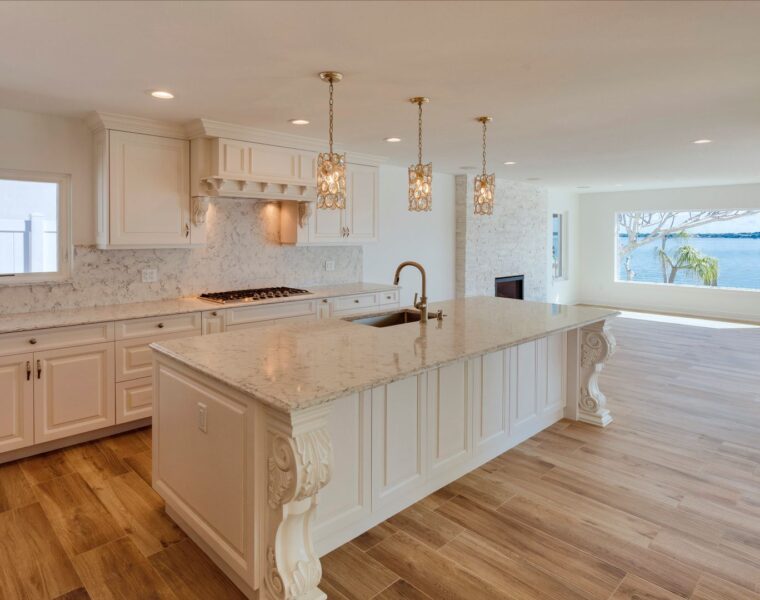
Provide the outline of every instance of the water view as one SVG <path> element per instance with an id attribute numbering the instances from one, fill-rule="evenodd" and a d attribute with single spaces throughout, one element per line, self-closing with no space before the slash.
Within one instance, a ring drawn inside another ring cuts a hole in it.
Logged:
<path id="1" fill-rule="evenodd" d="M 700 285 L 728 288 L 760 289 L 760 210 L 705 210 L 701 211 L 629 212 L 617 213 L 617 280 L 624 281 Z"/>

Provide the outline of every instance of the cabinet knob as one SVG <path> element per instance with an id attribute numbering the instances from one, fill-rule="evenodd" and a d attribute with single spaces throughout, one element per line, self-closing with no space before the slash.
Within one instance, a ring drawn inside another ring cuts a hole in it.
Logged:
<path id="1" fill-rule="evenodd" d="M 157 327 L 161 329 L 164 328 L 164 324 L 165 323 L 161 322 L 157 324 Z"/>
<path id="2" fill-rule="evenodd" d="M 29 341 L 30 344 L 32 345 L 36 345 L 37 343 L 37 339 L 35 338 L 31 338 Z"/>
<path id="3" fill-rule="evenodd" d="M 324 303 L 328 303 L 328 299 L 323 299 L 322 302 Z"/>
<path id="4" fill-rule="evenodd" d="M 215 317 L 218 316 L 218 312 L 217 311 L 213 311 L 211 314 L 211 316 Z"/>
<path id="5" fill-rule="evenodd" d="M 358 299 L 354 299 L 354 303 L 358 303 L 361 301 Z"/>
<path id="6" fill-rule="evenodd" d="M 393 296 L 389 295 L 385 297 L 387 298 L 386 299 L 390 300 L 393 298 L 391 297 Z"/>

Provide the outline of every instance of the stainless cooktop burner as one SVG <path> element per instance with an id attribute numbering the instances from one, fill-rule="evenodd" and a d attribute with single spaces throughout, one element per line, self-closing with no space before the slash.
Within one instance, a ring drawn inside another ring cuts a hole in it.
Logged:
<path id="1" fill-rule="evenodd" d="M 297 295 L 310 294 L 308 290 L 285 287 L 272 287 L 270 288 L 262 288 L 201 294 L 199 297 L 205 300 L 222 304 L 229 303 L 238 303 L 253 302 L 275 298 L 288 297 Z"/>

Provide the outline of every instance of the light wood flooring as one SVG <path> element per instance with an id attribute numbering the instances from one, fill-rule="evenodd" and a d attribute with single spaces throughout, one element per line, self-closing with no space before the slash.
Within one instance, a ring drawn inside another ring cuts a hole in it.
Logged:
<path id="1" fill-rule="evenodd" d="M 618 318 L 613 325 L 619 348 L 604 372 L 602 383 L 616 421 L 604 430 L 564 420 L 324 557 L 322 588 L 332 600 L 529 599 L 590 600 L 760 600 L 760 329 L 705 328 Z M 237 599 L 242 596 L 162 511 L 162 503 L 150 487 L 150 429 L 140 431 L 0 466 L 0 599 L 105 598 Z"/>

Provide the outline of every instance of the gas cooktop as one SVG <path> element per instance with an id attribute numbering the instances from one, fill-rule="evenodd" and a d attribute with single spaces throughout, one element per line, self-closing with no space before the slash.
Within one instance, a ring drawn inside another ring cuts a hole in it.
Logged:
<path id="1" fill-rule="evenodd" d="M 222 304 L 229 303 L 246 303 L 253 302 L 275 298 L 280 298 L 307 294 L 311 293 L 307 290 L 285 287 L 273 287 L 269 288 L 262 288 L 210 293 L 204 293 L 199 296 L 201 299 Z"/>

